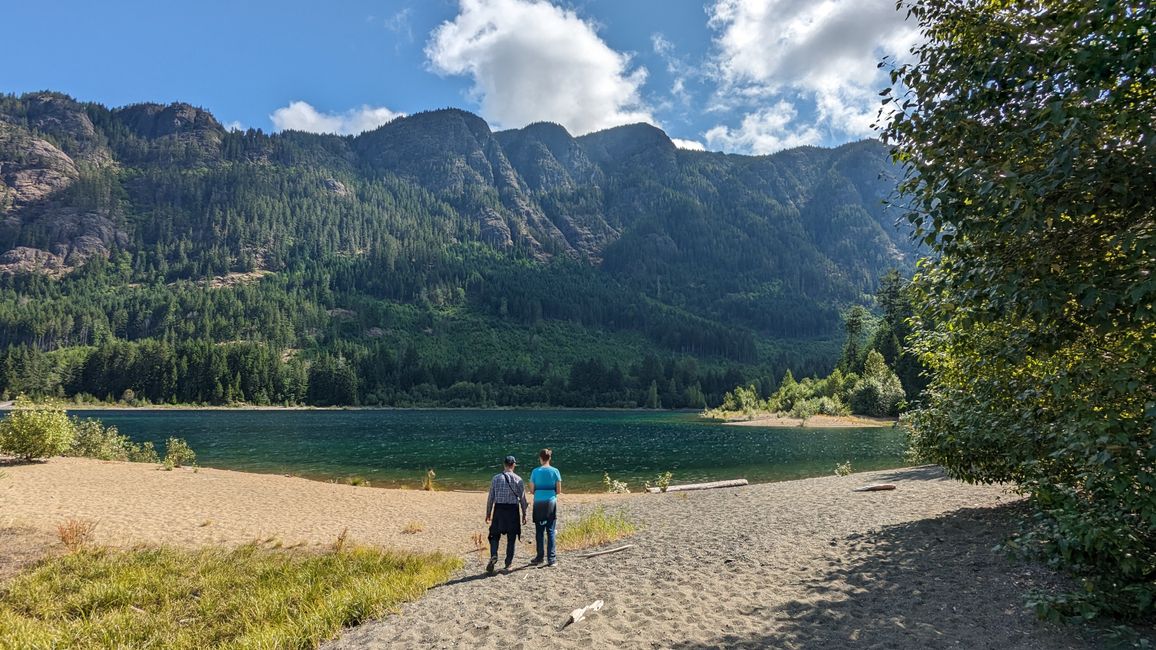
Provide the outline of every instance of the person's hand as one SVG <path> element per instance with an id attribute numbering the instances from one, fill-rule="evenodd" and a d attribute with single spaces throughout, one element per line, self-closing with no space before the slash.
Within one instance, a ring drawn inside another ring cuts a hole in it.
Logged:
<path id="1" fill-rule="evenodd" d="M 527 519 L 525 515 L 524 514 L 521 521 L 522 525 L 526 525 L 527 523 Z"/>
<path id="2" fill-rule="evenodd" d="M 487 524 L 491 523 L 491 516 L 489 515 L 488 514 L 485 518 L 485 523 Z"/>

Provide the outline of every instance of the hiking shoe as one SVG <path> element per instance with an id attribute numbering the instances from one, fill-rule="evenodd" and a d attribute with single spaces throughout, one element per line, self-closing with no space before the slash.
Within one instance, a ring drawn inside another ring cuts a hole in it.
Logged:
<path id="1" fill-rule="evenodd" d="M 491 576 L 496 574 L 495 569 L 498 559 L 495 555 L 494 557 L 491 557 L 486 567 L 486 573 Z"/>
<path id="2" fill-rule="evenodd" d="M 555 560 L 549 560 L 547 563 L 547 567 L 551 567 L 552 568 L 557 566 L 557 561 Z"/>
<path id="3" fill-rule="evenodd" d="M 529 561 L 530 566 L 531 565 L 536 565 L 534 566 L 541 564 L 544 560 L 544 559 L 540 557 L 536 557 Z"/>
<path id="4" fill-rule="evenodd" d="M 504 570 L 508 572 L 510 569 L 512 565 L 512 561 L 507 561 L 504 565 Z"/>

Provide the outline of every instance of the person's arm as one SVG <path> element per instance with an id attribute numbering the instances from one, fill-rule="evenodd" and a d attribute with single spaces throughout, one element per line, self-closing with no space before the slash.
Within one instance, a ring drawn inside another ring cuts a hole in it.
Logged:
<path id="1" fill-rule="evenodd" d="M 562 493 L 562 483 L 560 479 L 556 481 L 555 486 L 555 494 L 557 495 L 561 495 Z"/>
<path id="2" fill-rule="evenodd" d="M 520 503 L 522 511 L 522 523 L 525 524 L 527 518 L 528 504 L 525 493 L 524 484 L 520 496 Z"/>
<path id="3" fill-rule="evenodd" d="M 495 499 L 495 490 L 493 480 L 492 482 L 488 494 L 485 519 L 486 523 L 490 523 Z"/>

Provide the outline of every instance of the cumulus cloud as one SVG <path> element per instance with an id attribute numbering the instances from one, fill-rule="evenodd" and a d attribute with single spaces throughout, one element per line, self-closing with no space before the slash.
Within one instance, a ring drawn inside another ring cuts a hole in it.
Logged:
<path id="1" fill-rule="evenodd" d="M 293 101 L 288 106 L 277 109 L 269 116 L 277 130 L 295 130 L 316 133 L 328 133 L 344 135 L 353 135 L 376 128 L 404 115 L 384 107 L 373 107 L 366 105 L 340 113 L 322 113 L 305 101 Z"/>
<path id="2" fill-rule="evenodd" d="M 807 120 L 797 120 L 794 114 L 784 124 L 780 112 L 764 109 L 751 114 L 749 142 L 772 142 L 765 137 L 780 128 L 779 137 L 789 141 L 810 141 L 814 129 L 841 138 L 872 135 L 870 125 L 876 115 L 878 90 L 888 85 L 885 73 L 877 69 L 877 63 L 884 55 L 903 56 L 919 37 L 916 25 L 904 21 L 904 14 L 896 11 L 894 0 L 716 0 L 708 9 L 710 27 L 716 32 L 714 70 L 720 84 L 719 100 L 725 105 L 784 100 L 806 104 Z M 725 128 L 716 137 L 729 137 Z M 747 119 L 739 131 L 747 131 Z"/>
<path id="3" fill-rule="evenodd" d="M 227 131 L 245 131 L 246 129 L 244 125 L 239 121 L 232 121 L 225 124 L 224 127 Z"/>
<path id="4" fill-rule="evenodd" d="M 698 151 L 705 151 L 705 145 L 700 142 L 692 140 L 687 140 L 676 138 L 670 138 L 677 148 Z"/>
<path id="5" fill-rule="evenodd" d="M 705 135 L 712 148 L 729 151 L 740 151 L 757 154 L 765 154 L 798 146 L 819 144 L 822 140 L 822 133 L 813 125 L 797 123 L 798 110 L 788 101 L 780 101 L 772 106 L 745 115 L 740 126 L 734 129 L 721 125 L 708 130 Z"/>
<path id="6" fill-rule="evenodd" d="M 503 128 L 519 127 L 535 121 L 556 121 L 577 135 L 633 122 L 656 122 L 640 93 L 648 72 L 644 67 L 632 68 L 629 56 L 611 49 L 599 36 L 594 26 L 573 12 L 540 0 L 460 0 L 459 15 L 434 29 L 425 51 L 432 71 L 445 75 L 468 75 L 473 79 L 472 93 L 484 117 Z"/>

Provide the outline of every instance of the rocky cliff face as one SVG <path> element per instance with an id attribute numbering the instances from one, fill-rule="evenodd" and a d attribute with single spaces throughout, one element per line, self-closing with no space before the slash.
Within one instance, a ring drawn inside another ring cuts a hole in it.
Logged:
<path id="1" fill-rule="evenodd" d="M 0 241 L 20 242 L 22 231 L 33 231 L 41 247 L 16 245 L 0 254 L 0 272 L 35 271 L 56 274 L 67 272 L 93 255 L 108 255 L 111 246 L 127 244 L 127 235 L 116 227 L 114 214 L 109 210 L 83 209 L 70 200 L 69 193 L 87 176 L 103 173 L 103 169 L 114 165 L 113 156 L 82 107 L 70 99 L 51 93 L 37 93 L 27 98 L 26 109 L 18 122 L 13 116 L 0 114 Z"/>
<path id="2" fill-rule="evenodd" d="M 758 277 L 789 272 L 792 264 L 821 268 L 816 279 L 793 278 L 794 286 L 830 284 L 824 277 L 846 276 L 862 286 L 884 268 L 910 263 L 912 247 L 882 211 L 882 199 L 894 184 L 884 176 L 895 173 L 881 143 L 867 141 L 835 149 L 804 148 L 758 157 L 678 150 L 662 130 L 646 124 L 627 125 L 575 138 L 558 124 L 540 123 L 495 134 L 480 117 L 456 108 L 418 113 L 355 137 L 293 133 L 227 133 L 210 113 L 186 104 L 140 104 L 112 110 L 52 93 L 40 93 L 0 100 L 0 256 L 0 269 L 62 273 L 94 255 L 106 255 L 116 247 L 152 245 L 176 231 L 196 232 L 196 246 L 214 246 L 222 232 L 212 222 L 213 210 L 230 210 L 240 194 L 267 193 L 267 201 L 321 202 L 331 209 L 370 214 L 381 207 L 365 205 L 358 189 L 369 183 L 384 183 L 405 195 L 410 187 L 444 203 L 431 213 L 470 224 L 463 234 L 499 252 L 545 260 L 563 256 L 628 275 L 668 274 L 676 262 L 696 272 Z M 278 195 L 279 174 L 316 174 L 316 194 Z M 269 247 L 271 243 L 236 241 L 232 254 L 239 260 L 254 246 Z M 257 233 L 269 230 L 259 209 L 247 215 Z M 431 229 L 451 231 L 444 223 Z"/>

